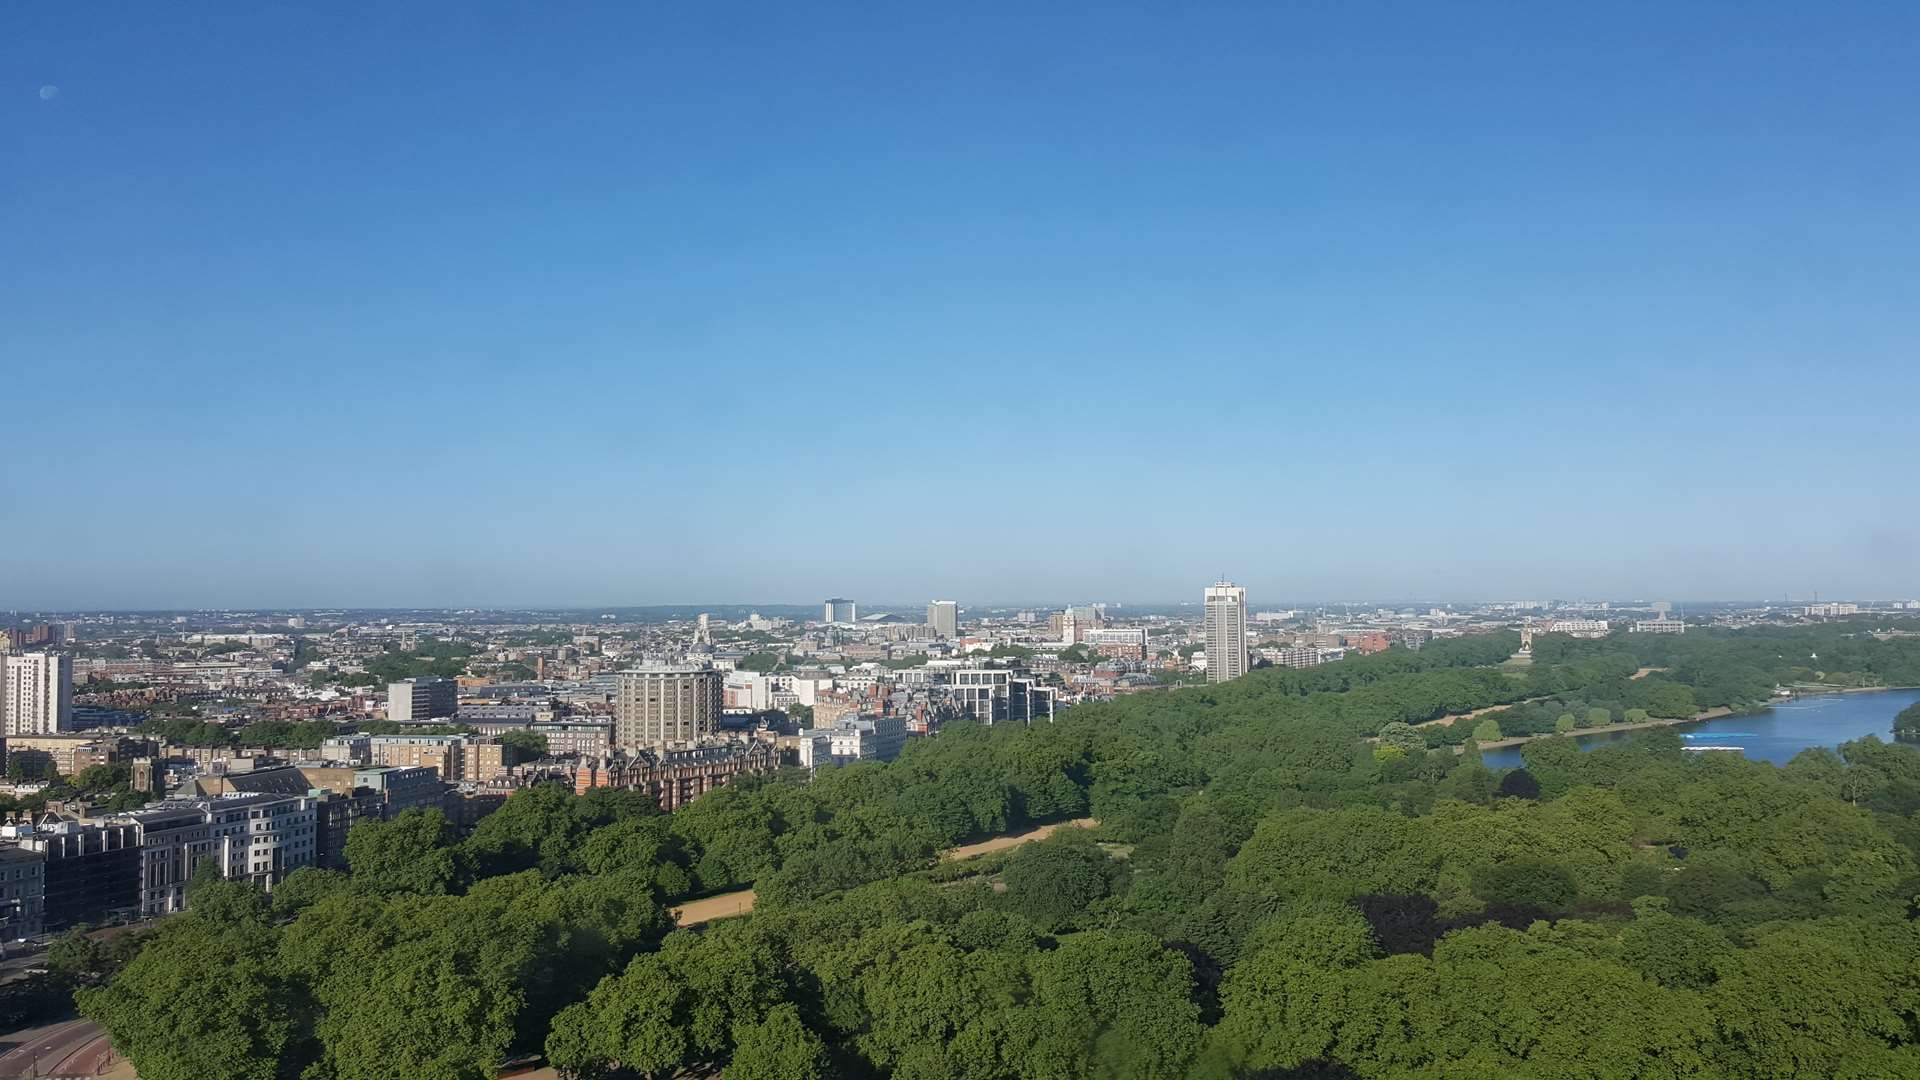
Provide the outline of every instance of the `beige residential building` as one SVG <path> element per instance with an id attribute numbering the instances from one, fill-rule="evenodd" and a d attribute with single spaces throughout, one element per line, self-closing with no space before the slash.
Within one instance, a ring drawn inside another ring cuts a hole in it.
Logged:
<path id="1" fill-rule="evenodd" d="M 1134 660 L 1143 660 L 1146 655 L 1147 636 L 1145 628 L 1104 628 L 1081 630 L 1078 635 L 1080 644 L 1091 647 L 1094 652 L 1105 657 Z"/>
<path id="2" fill-rule="evenodd" d="M 465 777 L 466 753 L 469 740 L 463 736 L 402 736 L 374 736 L 369 739 L 369 765 L 378 766 L 433 769 L 443 782 L 457 782 Z"/>
<path id="3" fill-rule="evenodd" d="M 957 602 L 949 600 L 934 600 L 927 607 L 927 622 L 934 637 L 952 640 L 958 637 Z"/>
<path id="4" fill-rule="evenodd" d="M 696 666 L 661 666 L 645 666 L 620 672 L 615 703 L 614 744 L 617 748 L 640 748 L 693 743 L 714 733 L 723 708 L 722 673 L 714 669 Z"/>
<path id="5" fill-rule="evenodd" d="M 485 783 L 502 779 L 507 776 L 510 766 L 519 760 L 517 750 L 494 738 L 474 738 L 465 745 L 460 780 Z"/>
<path id="6" fill-rule="evenodd" d="M 463 735 L 439 736 L 401 736 L 371 736 L 367 739 L 369 764 L 374 767 L 425 768 L 434 770 L 441 782 L 454 783 L 465 781 L 489 782 L 505 777 L 510 766 L 518 762 L 517 751 L 494 737 Z"/>
<path id="7" fill-rule="evenodd" d="M 146 743 L 115 734 L 83 732 L 58 734 L 10 734 L 4 741 L 9 762 L 18 759 L 38 764 L 69 777 L 92 766 L 130 760 L 144 751 Z"/>
<path id="8" fill-rule="evenodd" d="M 813 706 L 813 726 L 817 728 L 826 728 L 834 726 L 841 718 L 857 716 L 861 711 L 862 700 L 846 694 L 817 694 Z"/>

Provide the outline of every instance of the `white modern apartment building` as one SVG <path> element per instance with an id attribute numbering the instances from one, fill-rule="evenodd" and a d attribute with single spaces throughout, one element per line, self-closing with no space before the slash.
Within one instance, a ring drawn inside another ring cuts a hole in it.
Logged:
<path id="1" fill-rule="evenodd" d="M 72 657 L 66 653 L 28 652 L 5 654 L 4 686 L 0 686 L 0 712 L 4 717 L 4 735 L 54 734 L 72 730 Z"/>
<path id="2" fill-rule="evenodd" d="M 1223 580 L 1207 587 L 1204 593 L 1204 632 L 1208 681 L 1216 684 L 1243 676 L 1248 670 L 1246 589 Z"/>
<path id="3" fill-rule="evenodd" d="M 450 719 L 457 714 L 457 686 L 454 680 L 446 678 L 412 678 L 388 684 L 387 720 L 403 723 Z"/>
<path id="4" fill-rule="evenodd" d="M 1346 649 L 1338 647 L 1300 646 L 1296 647 L 1271 647 L 1258 650 L 1260 658 L 1277 667 L 1304 668 L 1344 659 Z"/>
<path id="5" fill-rule="evenodd" d="M 831 693 L 836 687 L 836 676 L 820 671 L 794 673 L 784 677 L 781 686 L 792 691 L 800 704 L 813 707 L 822 693 Z"/>
<path id="6" fill-rule="evenodd" d="M 1574 637 L 1595 638 L 1607 636 L 1611 628 L 1608 620 L 1580 619 L 1559 619 L 1551 622 L 1541 630 L 1546 633 L 1563 633 Z"/>
<path id="7" fill-rule="evenodd" d="M 1851 603 L 1817 603 L 1806 606 L 1805 615 L 1810 618 L 1825 618 L 1849 616 L 1859 614 L 1861 610 L 1858 604 Z"/>
<path id="8" fill-rule="evenodd" d="M 948 710 L 967 715 L 984 725 L 1006 721 L 1025 723 L 1054 720 L 1056 696 L 1054 688 L 1040 685 L 1035 678 L 1021 671 L 996 667 L 962 667 L 944 673 L 944 682 L 935 684 Z"/>
<path id="9" fill-rule="evenodd" d="M 948 702 L 957 709 L 970 715 L 981 722 L 989 724 L 1005 717 L 1008 710 L 1005 702 L 1009 697 L 1015 672 L 1004 668 L 957 668 L 949 674 L 946 692 Z"/>
<path id="10" fill-rule="evenodd" d="M 844 764 L 860 761 L 891 761 L 897 758 L 904 746 L 907 736 L 904 718 L 899 716 L 863 715 L 845 718 L 831 728 L 816 728 L 801 733 L 800 744 L 801 764 L 809 768 L 826 763 L 818 757 L 823 747 L 834 763 Z"/>
<path id="11" fill-rule="evenodd" d="M 186 903 L 186 887 L 200 863 L 210 861 L 225 879 L 255 883 L 270 890 L 295 869 L 315 863 L 317 840 L 315 800 L 307 796 L 243 793 L 203 799 L 171 800 L 109 819 L 115 823 L 134 824 L 141 848 L 141 914 L 148 917 L 182 910 Z"/>
<path id="12" fill-rule="evenodd" d="M 724 680 L 724 708 L 731 710 L 746 710 L 759 711 L 771 708 L 771 698 L 774 688 L 768 675 L 748 671 L 734 670 L 726 673 Z"/>
<path id="13" fill-rule="evenodd" d="M 1684 634 L 1686 623 L 1680 619 L 1662 617 L 1653 619 L 1634 621 L 1631 626 L 1631 632 L 1640 633 L 1671 634 Z"/>

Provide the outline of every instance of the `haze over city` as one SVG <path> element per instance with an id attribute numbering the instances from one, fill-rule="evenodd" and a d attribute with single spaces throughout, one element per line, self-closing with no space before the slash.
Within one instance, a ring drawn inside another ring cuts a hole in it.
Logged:
<path id="1" fill-rule="evenodd" d="M 4 506 L 52 539 L 0 569 L 0 593 L 14 609 L 812 602 L 820 596 L 1180 600 L 1224 570 L 1264 598 L 1901 597 L 1920 579 L 1920 503 L 1913 500 L 1918 149 L 1900 104 L 1918 98 L 1912 5 L 1591 8 L 997 6 L 885 11 L 770 5 L 722 10 L 489 8 L 10 9 L 1 39 L 0 334 L 9 440 L 26 453 L 0 474 Z"/>

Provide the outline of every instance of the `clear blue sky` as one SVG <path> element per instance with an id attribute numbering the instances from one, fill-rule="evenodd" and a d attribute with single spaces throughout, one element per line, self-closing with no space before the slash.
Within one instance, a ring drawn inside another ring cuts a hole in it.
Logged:
<path id="1" fill-rule="evenodd" d="M 0 16 L 0 403 L 7 555 L 0 563 L 0 608 L 745 602 L 1188 598 L 1224 570 L 1254 598 L 1920 595 L 1920 7 L 1911 3 L 1307 4 L 512 5 L 398 4 L 11 4 Z"/>

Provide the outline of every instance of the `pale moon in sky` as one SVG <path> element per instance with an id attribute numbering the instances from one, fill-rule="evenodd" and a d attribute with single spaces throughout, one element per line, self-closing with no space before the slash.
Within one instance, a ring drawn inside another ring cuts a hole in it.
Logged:
<path id="1" fill-rule="evenodd" d="M 39 96 L 42 100 L 51 100 L 59 94 L 59 87 L 50 84 L 41 86 L 38 92 Z"/>

